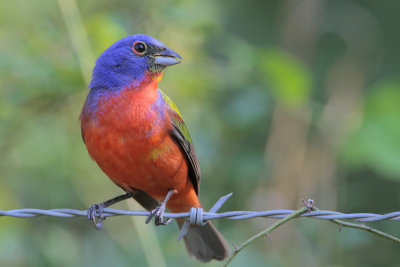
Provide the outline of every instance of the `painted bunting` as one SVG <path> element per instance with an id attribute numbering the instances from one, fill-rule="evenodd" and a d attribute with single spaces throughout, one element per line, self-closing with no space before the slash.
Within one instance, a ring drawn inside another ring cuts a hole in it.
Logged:
<path id="1" fill-rule="evenodd" d="M 159 41 L 149 36 L 140 34 L 126 37 L 113 44 L 100 55 L 92 72 L 92 79 L 89 85 L 90 90 L 80 116 L 82 137 L 90 155 L 113 182 L 124 190 L 126 194 L 90 207 L 89 218 L 93 219 L 98 228 L 102 228 L 97 216 L 104 208 L 121 200 L 132 197 L 151 213 L 146 222 L 154 218 L 157 225 L 169 223 L 163 217 L 165 207 L 172 212 L 188 212 L 191 207 L 201 207 L 198 197 L 200 177 L 200 170 L 193 144 L 188 131 L 176 106 L 167 95 L 157 88 L 166 67 L 180 63 L 182 59 L 180 55 Z M 184 238 L 188 253 L 201 261 L 207 262 L 213 259 L 222 260 L 227 256 L 229 249 L 227 242 L 210 221 L 204 226 L 191 226 Z M 177 221 L 181 228 L 185 221 L 181 219 Z"/>

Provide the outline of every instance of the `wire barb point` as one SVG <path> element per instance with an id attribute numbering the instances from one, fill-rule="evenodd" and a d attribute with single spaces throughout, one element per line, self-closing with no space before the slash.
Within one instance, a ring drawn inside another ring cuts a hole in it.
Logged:
<path id="1" fill-rule="evenodd" d="M 104 213 L 104 206 L 101 202 L 100 204 L 95 204 L 90 206 L 87 212 L 87 216 L 89 220 L 91 220 L 94 226 L 97 230 L 101 230 L 103 226 L 103 221 L 105 220 Z"/>
<path id="2" fill-rule="evenodd" d="M 271 242 L 271 240 L 272 239 L 270 233 L 267 233 L 266 236 Z"/>
<path id="3" fill-rule="evenodd" d="M 314 200 L 312 199 L 308 199 L 306 202 L 304 198 L 303 197 L 302 202 L 305 207 L 306 207 L 308 212 L 311 212 L 314 207 Z"/>

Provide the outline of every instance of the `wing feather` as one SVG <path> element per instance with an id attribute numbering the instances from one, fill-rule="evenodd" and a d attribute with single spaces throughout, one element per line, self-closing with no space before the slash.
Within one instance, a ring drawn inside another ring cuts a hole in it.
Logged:
<path id="1" fill-rule="evenodd" d="M 163 98 L 167 105 L 167 111 L 171 119 L 172 124 L 173 128 L 171 135 L 178 143 L 185 154 L 188 160 L 189 166 L 189 176 L 196 192 L 198 194 L 199 190 L 199 186 L 201 174 L 199 164 L 195 152 L 193 143 L 186 126 L 182 118 L 178 109 L 171 99 L 163 92 L 159 89 Z"/>

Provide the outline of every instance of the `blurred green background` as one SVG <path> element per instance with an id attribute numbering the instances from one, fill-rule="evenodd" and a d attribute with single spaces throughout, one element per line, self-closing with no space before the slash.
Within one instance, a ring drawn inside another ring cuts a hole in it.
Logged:
<path id="1" fill-rule="evenodd" d="M 235 192 L 222 210 L 298 209 L 302 198 L 313 198 L 319 208 L 344 212 L 362 212 L 385 213 L 399 210 L 400 205 L 400 1 L 287 0 L 283 1 L 249 0 L 132 1 L 18 0 L 0 1 L 0 209 L 35 208 L 65 208 L 82 209 L 122 193 L 100 170 L 89 157 L 81 139 L 78 117 L 87 93 L 87 86 L 95 59 L 112 43 L 130 34 L 145 33 L 159 39 L 184 57 L 183 63 L 168 69 L 160 86 L 176 102 L 193 136 L 203 175 L 200 198 L 207 209 L 222 195 Z M 143 217 L 132 218 L 126 216 L 107 219 L 103 231 L 97 231 L 83 218 L 66 219 L 50 217 L 24 219 L 0 217 L 0 266 L 179 266 L 204 266 L 187 256 L 183 242 L 177 243 L 178 229 L 174 223 L 164 227 L 145 226 Z M 368 233 L 344 228 L 340 234 L 336 225 L 326 221 L 303 219 L 287 223 L 272 234 L 272 240 L 259 240 L 236 257 L 230 266 L 396 266 L 400 261 L 399 246 Z M 229 242 L 238 244 L 273 222 L 270 218 L 243 221 L 216 221 L 217 226 Z M 395 221 L 368 224 L 400 237 L 400 225 Z M 137 208 L 131 200 L 114 208 Z"/>

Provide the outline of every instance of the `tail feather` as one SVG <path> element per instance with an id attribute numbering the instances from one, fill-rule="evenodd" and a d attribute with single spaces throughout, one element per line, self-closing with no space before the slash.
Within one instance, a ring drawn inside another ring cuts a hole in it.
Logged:
<path id="1" fill-rule="evenodd" d="M 186 236 L 184 238 L 185 243 L 188 253 L 192 256 L 203 262 L 208 262 L 213 259 L 220 260 L 225 259 L 228 255 L 230 250 L 227 242 L 211 222 L 207 222 L 206 226 L 191 226 L 188 231 Z M 179 220 L 178 223 L 181 228 L 183 223 L 183 222 Z"/>
<path id="2" fill-rule="evenodd" d="M 225 259 L 228 255 L 230 250 L 227 242 L 211 222 L 207 222 L 206 226 L 190 226 L 184 240 L 188 253 L 193 257 L 203 262 L 208 262 L 213 259 L 220 260 Z M 145 208 L 148 210 L 151 210 L 157 207 L 158 202 L 146 193 L 140 190 L 132 188 L 129 191 L 134 193 L 133 198 L 141 204 Z M 180 229 L 185 221 L 182 219 L 177 219 Z M 173 212 L 178 212 L 179 210 L 173 210 Z"/>

